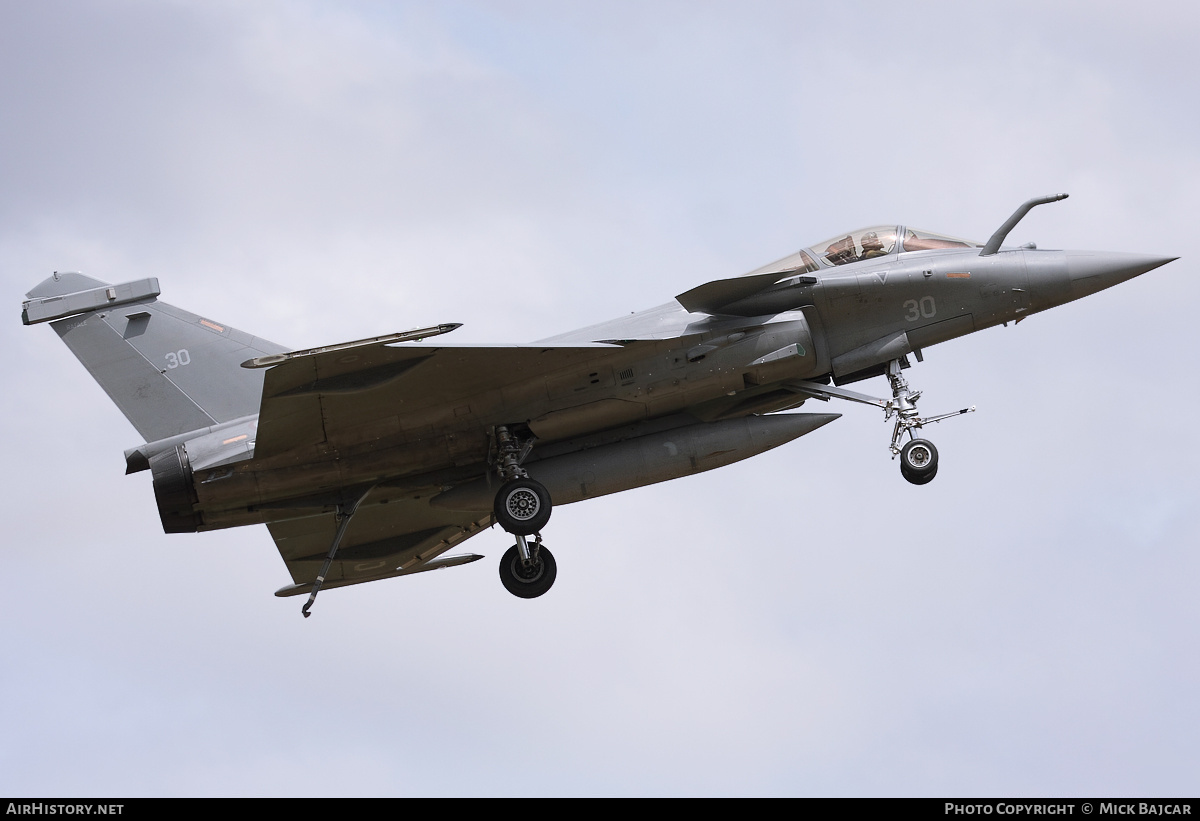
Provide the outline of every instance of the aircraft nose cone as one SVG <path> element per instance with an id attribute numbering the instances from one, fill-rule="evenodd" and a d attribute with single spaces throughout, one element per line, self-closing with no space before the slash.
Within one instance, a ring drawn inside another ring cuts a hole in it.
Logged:
<path id="1" fill-rule="evenodd" d="M 1177 257 L 1163 257 L 1151 255 L 1105 252 L 1067 251 L 1068 272 L 1074 299 L 1126 281 L 1177 259 Z"/>

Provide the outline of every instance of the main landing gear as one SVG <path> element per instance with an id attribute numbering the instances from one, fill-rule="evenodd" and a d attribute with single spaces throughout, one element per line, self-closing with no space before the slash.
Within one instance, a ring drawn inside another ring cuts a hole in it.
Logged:
<path id="1" fill-rule="evenodd" d="M 936 447 L 928 440 L 916 438 L 915 434 L 922 426 L 975 411 L 975 406 L 928 418 L 920 418 L 916 406 L 921 391 L 911 391 L 901 372 L 906 363 L 899 359 L 888 362 L 887 373 L 893 396 L 891 400 L 880 399 L 835 387 L 811 382 L 794 383 L 801 392 L 826 401 L 835 397 L 877 406 L 885 410 L 885 420 L 896 417 L 890 448 L 894 458 L 899 455 L 901 473 L 906 480 L 915 485 L 923 485 L 933 480 L 938 470 L 938 453 Z M 900 445 L 906 433 L 910 441 Z"/>
<path id="2" fill-rule="evenodd" d="M 553 555 L 543 546 L 540 532 L 551 516 L 552 503 L 548 489 L 531 477 L 519 466 L 530 450 L 532 439 L 522 445 L 507 426 L 498 426 L 495 433 L 496 449 L 495 467 L 505 481 L 496 495 L 493 508 L 495 520 L 502 528 L 516 537 L 516 544 L 503 554 L 499 569 L 501 581 L 509 593 L 522 598 L 536 598 L 549 590 L 556 577 L 556 565 Z M 534 537 L 532 545 L 528 539 L 529 535 Z"/>

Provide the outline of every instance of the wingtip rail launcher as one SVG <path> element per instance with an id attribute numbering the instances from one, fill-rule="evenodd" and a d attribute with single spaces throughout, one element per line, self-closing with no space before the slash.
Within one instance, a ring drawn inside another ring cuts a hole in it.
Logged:
<path id="1" fill-rule="evenodd" d="M 253 358 L 242 363 L 243 368 L 254 369 L 271 367 L 290 360 L 350 349 L 422 340 L 426 338 L 445 334 L 462 327 L 462 323 L 443 323 L 438 325 L 421 328 L 339 344 Z"/>

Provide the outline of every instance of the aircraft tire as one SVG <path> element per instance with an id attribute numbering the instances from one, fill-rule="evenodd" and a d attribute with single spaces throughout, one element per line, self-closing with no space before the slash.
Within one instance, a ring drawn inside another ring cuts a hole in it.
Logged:
<path id="1" fill-rule="evenodd" d="M 500 489 L 496 496 L 493 509 L 496 520 L 504 530 L 515 535 L 529 536 L 540 532 L 549 520 L 552 510 L 552 503 L 549 492 L 541 483 L 529 478 L 520 478 L 505 483 Z"/>
<path id="2" fill-rule="evenodd" d="M 929 440 L 919 439 L 913 439 L 904 446 L 900 454 L 901 468 L 906 477 L 922 478 L 928 475 L 930 479 L 936 472 L 938 464 L 938 453 L 936 448 Z"/>
<path id="3" fill-rule="evenodd" d="M 518 597 L 528 599 L 539 597 L 548 591 L 555 581 L 557 569 L 555 560 L 549 550 L 543 546 L 538 549 L 538 564 L 531 569 L 523 566 L 517 546 L 514 545 L 505 552 L 500 563 L 499 572 L 502 583 L 508 592 Z"/>
<path id="4" fill-rule="evenodd" d="M 931 482 L 937 474 L 937 465 L 935 462 L 933 470 L 922 475 L 917 475 L 910 472 L 902 463 L 901 470 L 902 474 L 907 481 L 915 485 L 923 485 Z"/>

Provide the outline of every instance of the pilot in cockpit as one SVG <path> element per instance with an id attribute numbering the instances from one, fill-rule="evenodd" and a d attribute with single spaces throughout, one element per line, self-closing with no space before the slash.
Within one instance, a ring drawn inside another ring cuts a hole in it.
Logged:
<path id="1" fill-rule="evenodd" d="M 886 255 L 886 251 L 882 242 L 878 237 L 877 232 L 872 231 L 865 234 L 861 239 L 862 253 L 859 257 L 859 260 L 864 260 Z"/>

